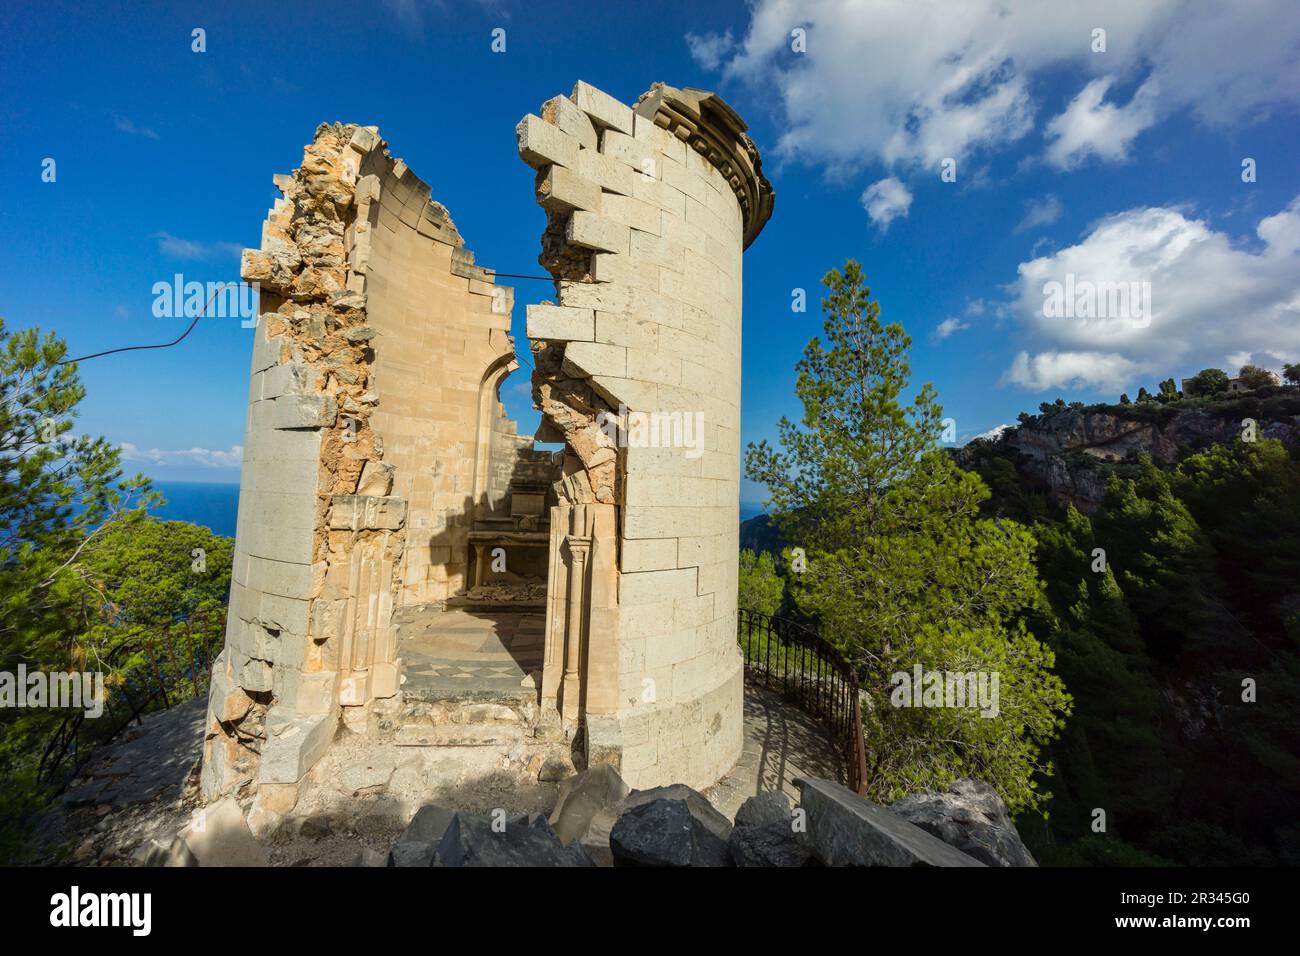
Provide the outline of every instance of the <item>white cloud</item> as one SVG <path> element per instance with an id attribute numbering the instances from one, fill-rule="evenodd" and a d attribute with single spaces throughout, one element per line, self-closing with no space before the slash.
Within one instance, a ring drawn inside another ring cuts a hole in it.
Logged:
<path id="1" fill-rule="evenodd" d="M 685 39 L 692 59 L 703 69 L 712 71 L 718 69 L 727 55 L 733 50 L 735 43 L 732 33 L 729 29 L 725 34 L 712 34 L 700 35 L 687 32 Z"/>
<path id="2" fill-rule="evenodd" d="M 1113 82 L 1113 77 L 1102 77 L 1089 82 L 1063 112 L 1052 120 L 1046 128 L 1046 136 L 1050 140 L 1046 153 L 1046 160 L 1056 168 L 1067 170 L 1075 168 L 1091 155 L 1109 161 L 1121 161 L 1128 158 L 1130 147 L 1137 136 L 1156 122 L 1155 108 L 1157 83 L 1153 80 L 1144 83 L 1133 95 L 1129 103 L 1121 107 L 1102 101 Z"/>
<path id="3" fill-rule="evenodd" d="M 950 317 L 941 322 L 936 328 L 932 336 L 934 341 L 942 341 L 946 339 L 957 332 L 970 328 L 970 324 L 963 322 L 959 319 L 954 317 Z"/>
<path id="4" fill-rule="evenodd" d="M 913 198 L 911 193 L 903 183 L 895 177 L 890 177 L 872 184 L 861 195 L 860 200 L 872 222 L 885 231 L 894 219 L 907 216 Z"/>
<path id="5" fill-rule="evenodd" d="M 999 384 L 1013 384 L 1035 392 L 1057 387 L 1087 388 L 1101 390 L 1117 390 L 1127 384 L 1140 371 L 1139 366 L 1116 353 L 1080 352 L 1042 352 L 1035 355 L 1022 351 L 1016 357 Z"/>
<path id="6" fill-rule="evenodd" d="M 120 448 L 123 460 L 133 462 L 141 462 L 162 466 L 190 465 L 218 469 L 239 468 L 242 462 L 243 446 L 232 446 L 229 451 L 213 450 L 197 447 L 179 450 L 141 449 L 131 443 L 121 443 Z"/>
<path id="7" fill-rule="evenodd" d="M 1044 78 L 1083 74 L 1063 114 L 1051 121 L 1053 158 L 1069 164 L 1091 155 L 1104 160 L 1123 159 L 1140 130 L 1184 108 L 1208 125 L 1240 127 L 1282 105 L 1300 105 L 1300 19 L 1291 0 L 1231 0 L 1214 4 L 1191 0 L 1093 0 L 1088 4 L 1040 0 L 754 0 L 746 35 L 733 43 L 724 35 L 692 36 L 692 47 L 719 61 L 724 76 L 776 91 L 786 126 L 776 151 L 784 158 L 821 164 L 840 174 L 877 162 L 898 166 L 932 165 L 946 157 L 960 158 L 981 149 L 997 150 L 1027 134 L 1043 106 L 1034 93 L 1050 85 Z M 1115 84 L 1139 90 L 1123 107 L 1103 100 Z M 807 29 L 807 53 L 792 53 L 790 33 L 796 25 Z M 1092 52 L 1092 29 L 1107 29 L 1107 51 Z"/>
<path id="8" fill-rule="evenodd" d="M 1025 213 L 1021 221 L 1015 228 L 1014 232 L 1019 233 L 1032 230 L 1043 226 L 1050 225 L 1058 221 L 1063 212 L 1063 205 L 1055 194 L 1049 194 L 1040 200 L 1031 199 L 1024 203 Z"/>
<path id="9" fill-rule="evenodd" d="M 160 140 L 159 136 L 153 129 L 146 127 L 138 126 L 130 119 L 117 114 L 112 114 L 114 127 L 119 131 L 153 140 Z"/>
<path id="10" fill-rule="evenodd" d="M 1039 353 L 1020 352 L 1003 381 L 1038 390 L 1067 385 L 1113 388 L 1136 383 L 1137 376 L 1170 375 L 1175 367 L 1236 366 L 1241 355 L 1250 354 L 1258 363 L 1271 368 L 1300 357 L 1300 200 L 1298 196 L 1286 209 L 1257 223 L 1255 242 L 1246 245 L 1175 208 L 1138 208 L 1112 215 L 1095 224 L 1079 243 L 1019 265 L 1010 312 Z M 1144 316 L 1111 315 L 1085 319 L 1052 317 L 1044 307 L 1047 283 L 1073 284 L 1149 283 Z"/>
<path id="11" fill-rule="evenodd" d="M 173 236 L 167 232 L 163 231 L 154 234 L 150 237 L 158 240 L 159 250 L 164 254 L 173 258 L 188 260 L 201 260 L 221 258 L 231 256 L 238 257 L 241 252 L 240 244 L 227 242 L 207 242 L 185 239 Z"/>

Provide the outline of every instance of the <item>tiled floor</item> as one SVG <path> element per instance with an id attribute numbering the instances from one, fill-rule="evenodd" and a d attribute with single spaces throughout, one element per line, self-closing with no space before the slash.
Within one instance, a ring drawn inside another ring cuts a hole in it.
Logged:
<path id="1" fill-rule="evenodd" d="M 525 675 L 541 669 L 543 657 L 544 617 L 539 613 L 511 611 L 443 610 L 436 608 L 401 608 L 393 618 L 399 626 L 399 655 L 403 661 L 403 695 L 428 700 L 467 696 L 520 695 Z"/>

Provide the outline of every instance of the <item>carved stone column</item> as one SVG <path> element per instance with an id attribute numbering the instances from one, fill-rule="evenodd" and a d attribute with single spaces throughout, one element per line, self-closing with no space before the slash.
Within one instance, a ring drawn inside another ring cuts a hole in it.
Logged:
<path id="1" fill-rule="evenodd" d="M 581 661 L 586 600 L 586 563 L 592 542 L 590 537 L 571 536 L 566 540 L 570 559 L 567 627 L 561 709 L 564 720 L 576 720 L 579 715 L 581 679 Z"/>

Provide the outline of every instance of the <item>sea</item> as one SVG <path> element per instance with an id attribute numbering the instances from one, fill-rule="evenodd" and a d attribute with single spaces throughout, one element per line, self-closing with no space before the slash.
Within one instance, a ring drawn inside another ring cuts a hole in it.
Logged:
<path id="1" fill-rule="evenodd" d="M 150 512 L 161 519 L 184 521 L 208 527 L 214 534 L 231 537 L 235 536 L 239 494 L 239 484 L 233 483 L 154 481 L 153 486 L 166 500 L 166 504 Z"/>
<path id="2" fill-rule="evenodd" d="M 202 482 L 154 481 L 154 487 L 163 494 L 168 504 L 152 512 L 163 519 L 186 521 L 205 526 L 218 535 L 235 536 L 239 494 L 239 484 Z M 740 515 L 742 521 L 764 513 L 761 504 L 741 502 Z"/>

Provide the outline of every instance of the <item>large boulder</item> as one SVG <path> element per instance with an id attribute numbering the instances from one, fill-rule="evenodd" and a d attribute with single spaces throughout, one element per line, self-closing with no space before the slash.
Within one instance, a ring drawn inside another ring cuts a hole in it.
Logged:
<path id="1" fill-rule="evenodd" d="M 728 851 L 735 865 L 743 867 L 782 867 L 816 865 L 810 849 L 794 831 L 790 819 L 757 826 L 735 826 L 728 842 Z"/>
<path id="2" fill-rule="evenodd" d="M 584 847 L 598 865 L 612 865 L 612 856 L 609 845 L 610 833 L 617 819 L 622 803 L 629 793 L 629 789 L 614 767 L 604 764 L 594 766 L 565 780 L 560 787 L 556 804 L 548 820 L 561 841 L 567 845 L 576 841 Z"/>
<path id="3" fill-rule="evenodd" d="M 789 796 L 782 791 L 764 791 L 746 799 L 736 813 L 735 820 L 735 827 L 761 827 L 771 824 L 783 824 L 789 830 L 792 818 L 793 804 Z"/>
<path id="4" fill-rule="evenodd" d="M 718 835 L 715 821 L 707 820 L 707 814 L 699 813 L 684 799 L 660 797 L 626 808 L 611 831 L 610 845 L 615 865 L 661 867 L 724 866 L 731 864 L 726 838 Z"/>
<path id="5" fill-rule="evenodd" d="M 887 809 L 868 801 L 842 785 L 829 781 L 809 778 L 795 780 L 801 791 L 799 808 L 805 812 L 803 841 L 817 861 L 827 866 L 984 866 L 981 862 L 947 844 Z"/>
<path id="6" fill-rule="evenodd" d="M 593 862 L 579 844 L 564 845 L 544 817 L 538 816 L 532 825 L 516 821 L 495 825 L 492 819 L 477 815 L 457 813 L 450 822 L 434 856 L 433 865 L 449 867 L 517 867 L 594 866 Z"/>
<path id="7" fill-rule="evenodd" d="M 909 795 L 891 804 L 890 810 L 946 843 L 991 866 L 1037 866 L 1036 862 L 1023 843 L 1003 801 L 994 788 L 986 782 L 964 778 L 959 780 L 946 793 Z"/>
<path id="8" fill-rule="evenodd" d="M 391 848 L 387 862 L 388 866 L 399 867 L 426 867 L 431 865 L 436 851 L 452 820 L 457 815 L 455 811 L 429 803 L 418 810 L 405 830 Z"/>
<path id="9" fill-rule="evenodd" d="M 675 784 L 643 790 L 633 790 L 621 804 L 624 811 L 663 799 L 684 801 L 696 822 L 725 843 L 732 831 L 732 823 L 727 817 L 715 808 L 704 795 L 684 784 Z"/>

